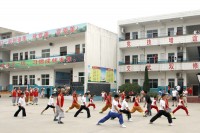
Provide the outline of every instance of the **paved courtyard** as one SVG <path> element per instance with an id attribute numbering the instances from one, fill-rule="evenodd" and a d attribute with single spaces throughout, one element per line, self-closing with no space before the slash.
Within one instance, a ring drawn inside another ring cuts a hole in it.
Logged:
<path id="1" fill-rule="evenodd" d="M 14 118 L 13 115 L 18 108 L 17 106 L 12 106 L 11 102 L 11 98 L 7 96 L 3 96 L 0 100 L 0 129 L 1 133 L 13 133 L 11 132 L 20 133 L 54 133 L 58 132 L 63 133 L 71 132 L 76 133 L 114 133 L 119 132 L 123 133 L 127 132 L 132 133 L 130 132 L 141 133 L 152 133 L 150 132 L 159 133 L 199 133 L 200 129 L 200 104 L 190 104 L 188 105 L 190 116 L 186 116 L 183 110 L 178 111 L 175 115 L 177 119 L 173 121 L 174 125 L 169 127 L 167 120 L 164 116 L 160 118 L 152 124 L 148 124 L 151 117 L 145 117 L 147 118 L 142 117 L 140 113 L 136 113 L 132 114 L 133 122 L 127 122 L 126 116 L 124 115 L 125 124 L 128 128 L 121 128 L 118 123 L 118 119 L 113 120 L 109 120 L 102 125 L 98 126 L 96 124 L 99 120 L 107 114 L 107 112 L 103 113 L 104 114 L 99 114 L 99 110 L 103 107 L 104 103 L 97 101 L 95 102 L 97 106 L 97 111 L 90 108 L 91 114 L 91 118 L 88 119 L 86 116 L 86 112 L 80 113 L 78 117 L 74 118 L 73 116 L 76 110 L 76 108 L 68 112 L 70 113 L 65 113 L 65 117 L 63 120 L 64 124 L 60 125 L 53 121 L 53 113 L 52 109 L 47 110 L 42 116 L 40 113 L 46 106 L 48 99 L 39 99 L 39 105 L 30 105 L 26 107 L 27 117 L 28 118 L 22 119 L 21 112 L 17 118 Z M 65 109 L 67 109 L 72 102 L 69 100 L 65 100 Z M 129 107 L 132 107 L 132 103 L 129 103 Z M 153 109 L 153 115 L 156 113 Z"/>

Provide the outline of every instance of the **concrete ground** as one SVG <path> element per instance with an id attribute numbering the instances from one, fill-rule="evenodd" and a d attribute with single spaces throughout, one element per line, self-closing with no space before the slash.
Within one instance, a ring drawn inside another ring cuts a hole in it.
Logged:
<path id="1" fill-rule="evenodd" d="M 191 116 L 187 116 L 183 110 L 178 111 L 175 115 L 177 119 L 173 121 L 174 126 L 168 126 L 167 118 L 163 116 L 153 123 L 155 124 L 149 124 L 150 117 L 144 118 L 139 112 L 132 114 L 132 118 L 133 122 L 127 122 L 127 119 L 125 115 L 123 115 L 124 117 L 125 124 L 128 128 L 121 128 L 118 122 L 118 119 L 113 120 L 109 120 L 103 124 L 99 126 L 96 125 L 97 122 L 106 115 L 108 111 L 102 114 L 99 114 L 100 109 L 104 106 L 104 103 L 97 101 L 95 102 L 97 106 L 97 110 L 90 108 L 91 114 L 91 118 L 86 118 L 86 112 L 82 113 L 81 112 L 77 118 L 73 117 L 77 109 L 70 110 L 69 113 L 65 113 L 65 118 L 61 120 L 65 123 L 61 125 L 53 121 L 53 117 L 54 115 L 52 109 L 47 110 L 42 116 L 40 113 L 46 106 L 48 99 L 39 99 L 39 105 L 30 105 L 26 106 L 27 117 L 24 120 L 21 116 L 21 111 L 17 118 L 12 117 L 18 108 L 17 106 L 12 106 L 11 102 L 11 98 L 7 96 L 3 96 L 0 99 L 0 132 L 3 133 L 46 133 L 54 133 L 58 132 L 63 133 L 69 132 L 78 133 L 114 133 L 119 132 L 123 133 L 127 132 L 144 133 L 152 133 L 150 132 L 159 133 L 189 133 L 187 132 L 194 133 L 199 133 L 200 129 L 199 123 L 200 123 L 200 104 L 189 104 L 188 107 Z M 64 108 L 66 109 L 70 106 L 71 102 L 70 100 L 65 100 Z M 129 103 L 129 107 L 132 107 L 132 103 Z M 153 115 L 155 115 L 155 110 L 153 110 Z"/>

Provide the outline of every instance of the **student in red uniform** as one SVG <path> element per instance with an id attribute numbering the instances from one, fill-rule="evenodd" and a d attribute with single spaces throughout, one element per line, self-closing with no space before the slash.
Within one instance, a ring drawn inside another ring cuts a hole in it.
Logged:
<path id="1" fill-rule="evenodd" d="M 75 106 L 76 109 L 80 109 L 80 104 L 78 102 L 78 96 L 75 90 L 72 95 L 73 99 L 72 104 L 69 108 L 67 111 L 66 109 L 66 113 L 70 110 L 74 108 Z"/>
<path id="2" fill-rule="evenodd" d="M 33 93 L 34 98 L 33 101 L 32 105 L 34 105 L 35 102 L 37 106 L 38 104 L 38 97 L 39 93 L 37 88 L 36 87 Z"/>
<path id="3" fill-rule="evenodd" d="M 141 114 L 142 112 L 143 117 L 147 117 L 144 112 L 140 105 L 139 104 L 140 98 L 140 94 L 137 94 L 135 100 L 134 98 L 134 103 L 132 108 L 130 112 L 130 113 L 134 113 L 136 111 L 140 112 Z"/>
<path id="4" fill-rule="evenodd" d="M 178 106 L 172 113 L 174 114 L 174 113 L 180 109 L 183 109 L 186 113 L 188 117 L 189 115 L 189 113 L 187 109 L 184 104 L 183 95 L 180 95 Z"/>
<path id="5" fill-rule="evenodd" d="M 26 88 L 25 93 L 25 101 L 27 106 L 29 101 L 29 96 L 30 94 L 28 90 L 28 88 Z"/>
<path id="6" fill-rule="evenodd" d="M 91 105 L 95 111 L 96 106 L 93 101 L 94 95 L 91 95 L 90 100 L 90 101 L 87 107 L 89 108 Z"/>
<path id="7" fill-rule="evenodd" d="M 12 101 L 14 107 L 16 103 L 17 93 L 16 89 L 15 87 L 12 91 Z"/>
<path id="8" fill-rule="evenodd" d="M 155 96 L 153 101 L 151 105 L 151 109 L 154 108 L 158 113 L 158 108 L 156 103 L 158 99 L 157 96 Z M 145 114 L 148 112 L 146 109 Z"/>
<path id="9" fill-rule="evenodd" d="M 112 103 L 112 93 L 110 92 L 108 96 L 106 98 L 106 104 L 99 113 L 103 113 L 105 111 L 109 108 L 111 109 L 112 105 L 111 101 Z"/>
<path id="10" fill-rule="evenodd" d="M 20 86 L 17 91 L 17 105 L 19 100 L 19 99 L 21 96 L 22 90 L 21 92 Z"/>
<path id="11" fill-rule="evenodd" d="M 30 99 L 30 103 L 28 104 L 32 104 L 33 100 L 33 90 L 34 89 L 30 88 L 30 95 L 29 93 Z"/>
<path id="12" fill-rule="evenodd" d="M 57 98 L 56 108 L 56 112 L 54 117 L 54 121 L 58 121 L 58 124 L 63 124 L 63 121 L 62 123 L 61 118 L 64 118 L 64 112 L 63 108 L 64 102 L 64 94 L 65 90 L 64 89 L 60 89 L 62 90 L 59 90 Z M 55 118 L 59 117 L 58 118 L 58 119 Z"/>

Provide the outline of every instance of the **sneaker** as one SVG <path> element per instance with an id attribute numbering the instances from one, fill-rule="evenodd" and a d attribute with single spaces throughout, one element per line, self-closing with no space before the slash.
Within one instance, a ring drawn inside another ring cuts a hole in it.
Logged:
<path id="1" fill-rule="evenodd" d="M 92 117 L 90 116 L 86 117 L 88 118 Z"/>
<path id="2" fill-rule="evenodd" d="M 143 117 L 147 117 L 147 115 L 143 115 Z"/>
<path id="3" fill-rule="evenodd" d="M 64 112 L 67 113 L 68 113 L 68 109 L 67 111 Z"/>
<path id="4" fill-rule="evenodd" d="M 176 117 L 172 117 L 172 119 L 176 119 Z"/>
<path id="5" fill-rule="evenodd" d="M 149 124 L 153 124 L 153 122 L 149 122 Z"/>
<path id="6" fill-rule="evenodd" d="M 187 116 L 190 116 L 188 113 Z"/>
<path id="7" fill-rule="evenodd" d="M 104 113 L 102 111 L 98 113 Z"/>
<path id="8" fill-rule="evenodd" d="M 59 121 L 58 124 L 65 124 L 61 121 Z"/>
<path id="9" fill-rule="evenodd" d="M 54 119 L 53 121 L 58 121 L 58 119 Z"/>
<path id="10" fill-rule="evenodd" d="M 123 124 L 121 124 L 122 129 L 123 128 L 125 128 L 127 127 Z"/>
<path id="11" fill-rule="evenodd" d="M 103 123 L 99 123 L 99 122 L 95 125 L 101 125 Z"/>
<path id="12" fill-rule="evenodd" d="M 172 106 L 174 106 L 173 104 Z"/>
<path id="13" fill-rule="evenodd" d="M 129 123 L 130 122 L 134 121 L 132 119 L 128 119 Z"/>
<path id="14" fill-rule="evenodd" d="M 169 123 L 169 126 L 173 126 L 173 124 L 171 123 Z"/>

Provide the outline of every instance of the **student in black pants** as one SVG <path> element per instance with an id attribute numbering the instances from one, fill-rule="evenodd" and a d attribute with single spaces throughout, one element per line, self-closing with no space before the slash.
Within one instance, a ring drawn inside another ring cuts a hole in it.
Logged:
<path id="1" fill-rule="evenodd" d="M 24 93 L 21 93 L 21 95 L 19 99 L 18 104 L 19 109 L 15 112 L 14 117 L 17 117 L 20 111 L 22 110 L 22 117 L 26 117 L 25 104 L 26 106 L 24 95 Z"/>
<path id="2" fill-rule="evenodd" d="M 163 115 L 166 117 L 167 117 L 169 124 L 169 126 L 172 126 L 172 120 L 171 116 L 169 112 L 167 112 L 166 107 L 165 103 L 166 105 L 165 101 L 167 97 L 167 94 L 162 94 L 162 99 L 160 101 L 160 108 L 157 114 L 152 118 L 151 117 L 150 124 L 154 124 L 153 123 L 155 120 Z"/>
<path id="3" fill-rule="evenodd" d="M 87 111 L 87 118 L 90 118 L 91 117 L 89 108 L 86 106 L 86 98 L 88 94 L 86 93 L 82 96 L 81 100 L 82 104 L 81 102 L 81 106 L 79 110 L 75 113 L 74 117 L 77 117 L 78 115 L 83 109 Z"/>

